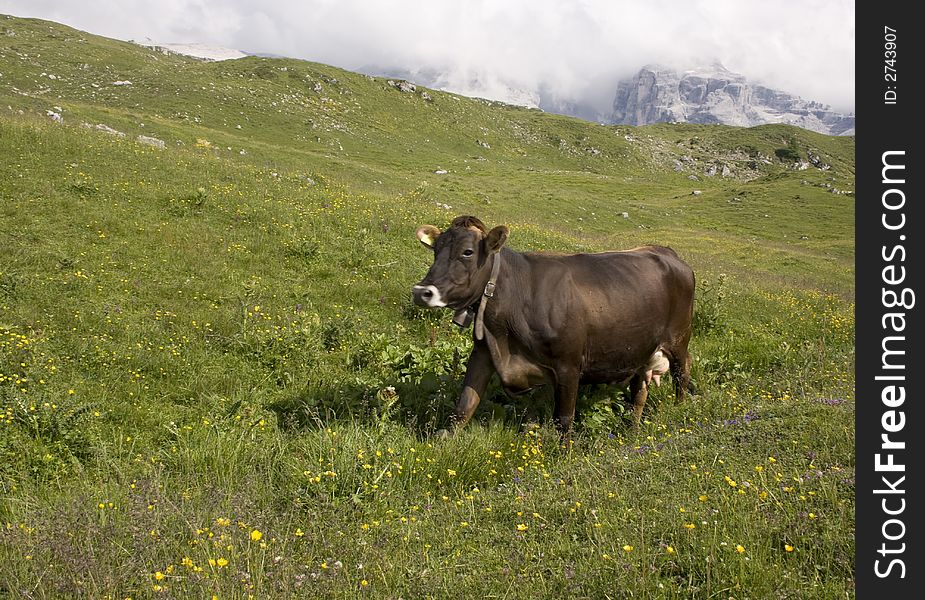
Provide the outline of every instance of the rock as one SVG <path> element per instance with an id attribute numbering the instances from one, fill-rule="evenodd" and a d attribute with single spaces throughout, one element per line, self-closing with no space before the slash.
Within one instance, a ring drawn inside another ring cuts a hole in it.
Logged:
<path id="1" fill-rule="evenodd" d="M 722 177 L 728 177 L 731 173 L 731 171 L 727 165 L 723 165 L 722 167 L 721 174 Z"/>
<path id="2" fill-rule="evenodd" d="M 150 136 L 138 135 L 136 141 L 142 144 L 151 146 L 159 149 L 163 149 L 167 146 L 164 141 Z"/>
<path id="3" fill-rule="evenodd" d="M 693 190 L 692 193 L 692 195 L 697 196 L 701 195 L 703 191 L 699 190 Z"/>
<path id="4" fill-rule="evenodd" d="M 420 95 L 422 99 L 423 99 L 428 102 L 433 102 L 433 98 L 432 97 L 428 92 L 424 91 L 422 91 Z"/>
<path id="5" fill-rule="evenodd" d="M 629 213 L 627 212 L 622 212 L 621 215 L 624 219 L 628 219 L 629 217 Z"/>
<path id="6" fill-rule="evenodd" d="M 409 82 L 404 80 L 388 80 L 387 84 L 395 88 L 404 93 L 414 93 L 417 89 L 415 84 Z"/>
<path id="7" fill-rule="evenodd" d="M 54 110 L 47 110 L 46 115 L 51 118 L 54 122 L 63 122 L 63 118 L 59 112 L 55 112 Z"/>
<path id="8" fill-rule="evenodd" d="M 693 175 L 693 174 L 688 176 L 688 179 L 694 181 L 699 181 L 699 177 L 697 175 Z"/>
<path id="9" fill-rule="evenodd" d="M 815 167 L 821 170 L 828 170 L 832 167 L 823 161 L 820 156 L 816 155 L 812 151 L 808 151 L 807 156 L 810 163 Z"/>
<path id="10" fill-rule="evenodd" d="M 680 160 L 675 160 L 673 165 L 674 171 L 678 172 L 682 172 L 684 169 L 684 167 Z"/>
<path id="11" fill-rule="evenodd" d="M 829 135 L 854 135 L 855 115 L 837 113 L 828 106 L 817 102 L 806 100 L 788 93 L 748 82 L 744 76 L 727 70 L 719 62 L 709 66 L 683 72 L 661 65 L 648 65 L 639 70 L 633 77 L 620 82 L 616 91 L 610 121 L 616 124 L 645 125 L 660 122 L 684 122 L 706 124 L 722 124 L 747 127 L 769 123 L 789 124 Z"/>
<path id="12" fill-rule="evenodd" d="M 118 81 L 114 81 L 111 85 L 118 86 L 130 86 L 134 84 L 130 81 L 126 80 L 122 80 Z"/>
<path id="13" fill-rule="evenodd" d="M 104 124 L 97 124 L 93 129 L 118 137 L 123 138 L 125 137 L 125 133 L 114 129 Z"/>
<path id="14" fill-rule="evenodd" d="M 441 175 L 449 174 L 448 173 L 448 171 L 443 169 L 439 169 L 433 172 L 436 174 Z"/>

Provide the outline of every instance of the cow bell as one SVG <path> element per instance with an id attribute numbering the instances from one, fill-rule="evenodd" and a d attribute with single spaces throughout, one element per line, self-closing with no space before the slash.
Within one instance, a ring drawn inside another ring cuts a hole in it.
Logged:
<path id="1" fill-rule="evenodd" d="M 474 318 L 475 312 L 471 307 L 466 307 L 468 308 L 458 310 L 454 313 L 453 322 L 456 325 L 464 329 L 468 327 L 472 324 Z"/>

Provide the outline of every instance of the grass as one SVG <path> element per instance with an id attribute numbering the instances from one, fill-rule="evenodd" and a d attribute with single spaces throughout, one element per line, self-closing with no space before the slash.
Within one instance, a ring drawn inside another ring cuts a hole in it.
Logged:
<path id="1" fill-rule="evenodd" d="M 429 90 L 432 100 L 399 92 L 384 81 L 300 61 L 254 58 L 216 64 L 169 56 L 40 21 L 0 17 L 0 346 L 0 598 L 329 597 L 679 597 L 854 597 L 853 138 L 832 138 L 780 125 L 748 129 L 686 125 L 614 128 Z M 458 393 L 470 341 L 444 314 L 413 308 L 408 290 L 426 271 L 429 256 L 412 236 L 422 222 L 444 225 L 463 213 L 512 227 L 511 246 L 521 250 L 594 251 L 654 242 L 672 246 L 695 268 L 698 290 L 693 373 L 699 395 L 676 406 L 666 385 L 653 391 L 641 429 L 632 430 L 621 391 L 606 386 L 582 390 L 576 432 L 564 442 L 547 422 L 551 408 L 543 397 L 512 400 L 493 387 L 471 426 L 452 440 L 434 440 Z M 822 157 L 828 168 L 794 169 L 774 152 L 787 147 Z M 137 142 L 137 134 L 162 139 L 164 150 Z M 99 122 L 127 135 L 120 137 L 95 129 Z"/>

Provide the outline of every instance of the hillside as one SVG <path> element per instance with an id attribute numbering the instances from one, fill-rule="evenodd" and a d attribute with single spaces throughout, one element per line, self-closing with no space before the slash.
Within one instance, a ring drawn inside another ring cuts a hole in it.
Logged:
<path id="1" fill-rule="evenodd" d="M 768 597 L 845 596 L 853 587 L 854 138 L 830 137 L 783 125 L 743 128 L 701 125 L 606 126 L 373 78 L 303 61 L 251 57 L 215 64 L 110 40 L 44 21 L 0 16 L 0 524 L 0 597 L 291 597 L 302 592 L 322 597 L 469 597 L 476 595 L 607 597 L 619 589 L 644 597 L 711 597 L 719 593 Z M 467 431 L 448 441 L 433 440 L 457 395 L 470 340 L 443 313 L 413 308 L 409 288 L 425 274 L 431 256 L 412 235 L 422 222 L 443 226 L 460 213 L 511 226 L 510 246 L 519 250 L 592 251 L 655 243 L 670 245 L 694 267 L 699 285 L 693 350 L 698 397 L 676 407 L 664 386 L 653 393 L 641 430 L 630 429 L 621 393 L 606 387 L 583 391 L 575 437 L 564 443 L 546 421 L 551 408 L 541 398 L 510 400 L 494 388 Z"/>
<path id="2" fill-rule="evenodd" d="M 435 200 L 480 214 L 493 214 L 493 208 L 531 206 L 535 215 L 563 215 L 545 226 L 580 216 L 567 214 L 578 204 L 589 213 L 576 230 L 593 234 L 669 225 L 710 210 L 719 202 L 733 202 L 738 183 L 752 181 L 755 190 L 763 190 L 777 176 L 787 173 L 785 185 L 800 185 L 802 194 L 790 193 L 768 201 L 774 242 L 794 243 L 779 236 L 781 220 L 794 227 L 806 220 L 798 207 L 775 203 L 799 195 L 801 200 L 832 188 L 853 191 L 853 139 L 834 139 L 787 127 L 760 127 L 749 130 L 695 126 L 607 127 L 542 113 L 423 89 L 402 93 L 395 83 L 301 61 L 255 58 L 212 63 L 157 52 L 38 21 L 8 19 L 0 51 L 5 65 L 0 90 L 11 114 L 44 115 L 54 111 L 70 127 L 103 125 L 133 138 L 141 134 L 162 140 L 170 146 L 196 151 L 207 145 L 211 156 L 238 164 L 309 174 L 317 169 L 358 189 L 383 195 L 400 194 L 423 185 Z M 793 171 L 774 156 L 793 141 L 804 157 L 812 153 L 832 169 Z M 821 204 L 811 210 L 852 210 L 848 201 L 819 194 Z M 759 213 L 744 202 L 734 213 L 745 217 L 726 229 L 736 233 Z M 851 238 L 850 219 L 847 227 L 831 231 L 832 240 Z M 647 202 L 660 202 L 660 215 L 647 210 Z M 724 171 L 731 170 L 730 177 L 709 177 L 706 173 Z M 631 213 L 627 222 L 614 222 L 624 211 Z M 686 199 L 697 188 L 705 195 Z"/>

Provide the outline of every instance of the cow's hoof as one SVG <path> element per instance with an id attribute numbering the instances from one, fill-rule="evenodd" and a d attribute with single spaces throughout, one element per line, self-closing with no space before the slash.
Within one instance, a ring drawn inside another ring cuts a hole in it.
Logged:
<path id="1" fill-rule="evenodd" d="M 439 440 L 443 440 L 451 438 L 452 434 L 446 429 L 440 429 L 435 432 L 433 437 Z"/>

